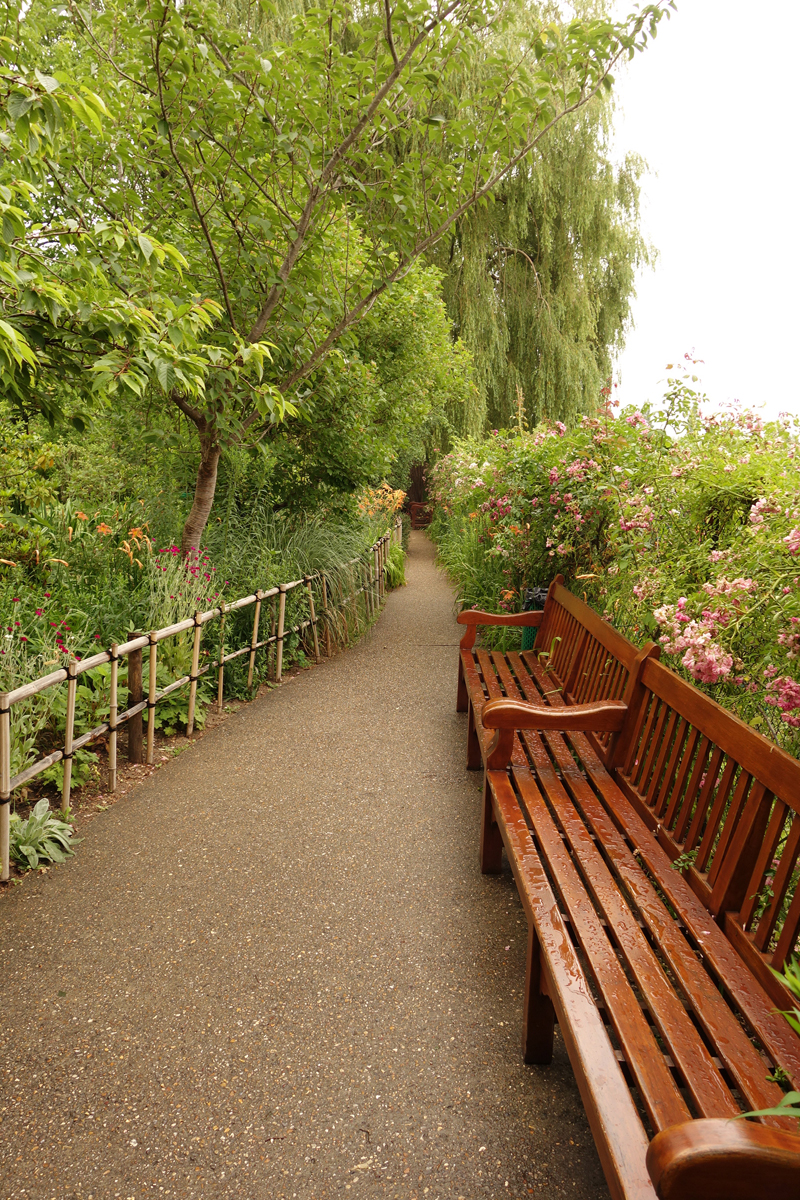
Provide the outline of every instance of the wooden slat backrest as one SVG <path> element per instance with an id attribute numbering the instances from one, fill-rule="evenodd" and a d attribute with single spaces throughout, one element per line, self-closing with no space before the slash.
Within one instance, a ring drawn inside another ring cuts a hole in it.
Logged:
<path id="1" fill-rule="evenodd" d="M 618 779 L 676 855 L 685 855 L 694 889 L 712 913 L 735 912 L 753 948 L 767 965 L 779 970 L 791 954 L 797 952 L 800 920 L 800 763 L 655 660 L 648 660 L 641 671 L 642 698 L 637 712 L 631 714 L 632 731 L 615 764 Z"/>
<path id="2" fill-rule="evenodd" d="M 586 703 L 623 698 L 628 684 L 631 668 L 639 652 L 635 646 L 615 630 L 585 603 L 557 582 L 550 590 L 543 623 L 539 628 L 534 651 L 564 697 L 571 703 Z M 597 736 L 598 749 L 603 752 L 614 736 L 607 733 Z"/>

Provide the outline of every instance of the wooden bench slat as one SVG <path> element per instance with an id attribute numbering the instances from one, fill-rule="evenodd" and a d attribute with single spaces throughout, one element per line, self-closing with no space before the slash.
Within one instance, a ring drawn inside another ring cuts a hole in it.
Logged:
<path id="1" fill-rule="evenodd" d="M 687 758 L 691 756 L 691 750 L 684 754 L 690 737 L 697 734 L 682 717 L 678 715 L 672 734 L 672 742 L 669 759 L 664 770 L 659 790 L 653 802 L 653 813 L 662 819 L 669 808 L 681 770 L 688 770 Z"/>
<path id="2" fill-rule="evenodd" d="M 743 768 L 756 777 L 797 811 L 800 811 L 800 764 L 757 732 L 658 662 L 651 659 L 645 665 L 642 672 L 642 682 L 653 694 L 680 711 L 686 719 L 706 732 L 725 754 L 736 759 Z"/>
<path id="3" fill-rule="evenodd" d="M 746 1106 L 762 1109 L 777 1104 L 781 1095 L 780 1088 L 765 1081 L 766 1064 L 743 1030 L 739 1022 L 715 989 L 702 965 L 614 825 L 585 777 L 580 771 L 561 736 L 549 733 L 546 739 L 564 779 L 564 785 L 557 779 L 553 765 L 540 737 L 526 732 L 524 736 L 540 782 L 551 800 L 564 827 L 576 825 L 567 808 L 558 804 L 558 793 L 568 789 L 613 866 L 617 876 L 663 953 L 680 986 L 690 1002 L 699 1022 L 731 1075 L 743 1092 Z M 537 692 L 515 654 L 508 657 L 517 671 L 517 678 L 532 701 Z M 713 1094 L 709 1103 L 696 1096 L 698 1109 L 712 1116 Z M 723 1114 L 740 1110 L 728 1099 L 723 1101 Z M 600 856 L 592 846 L 588 852 Z"/>
<path id="4" fill-rule="evenodd" d="M 587 629 L 592 638 L 598 642 L 615 658 L 622 661 L 629 670 L 639 650 L 611 625 L 605 621 L 589 606 L 560 583 L 551 591 L 554 604 L 571 615 L 580 626 Z M 539 628 L 546 635 L 547 630 L 547 618 Z M 537 649 L 540 648 L 537 638 Z"/>
<path id="5" fill-rule="evenodd" d="M 616 789 L 610 796 L 604 792 L 604 797 L 614 818 L 623 832 L 639 849 L 640 857 L 671 905 L 699 943 L 713 973 L 731 994 L 732 999 L 762 1042 L 773 1060 L 789 1073 L 795 1086 L 800 1086 L 800 1053 L 797 1040 L 782 1017 L 774 1013 L 774 1002 L 753 977 L 706 909 L 685 880 L 673 867 L 670 859 L 656 840 L 650 835 L 642 819 Z M 599 762 L 588 770 L 594 780 L 603 769 Z M 569 739 L 579 743 L 582 735 L 576 734 Z M 585 749 L 587 753 L 592 753 L 587 743 Z"/>
<path id="6" fill-rule="evenodd" d="M 763 952 L 767 949 L 775 929 L 788 883 L 793 873 L 800 843 L 800 821 L 793 820 L 788 832 L 779 864 L 774 875 L 772 887 L 773 896 L 756 928 L 754 941 L 757 948 Z"/>
<path id="7" fill-rule="evenodd" d="M 754 916 L 766 871 L 774 859 L 784 825 L 787 807 L 779 802 L 773 806 L 768 825 L 761 847 L 745 901 L 740 913 L 744 928 L 748 928 Z"/>
<path id="8" fill-rule="evenodd" d="M 739 769 L 736 785 L 726 814 L 724 807 L 727 802 L 727 797 L 720 801 L 719 795 L 716 802 L 712 829 L 710 821 L 698 855 L 698 864 L 701 870 L 708 870 L 708 880 L 713 889 L 717 881 L 746 803 L 753 777 L 743 769 Z M 713 848 L 715 850 L 713 862 L 708 867 L 708 859 Z"/>
<path id="9" fill-rule="evenodd" d="M 481 664 L 485 685 L 491 699 L 503 699 L 503 693 L 498 683 L 494 670 L 492 657 L 486 650 L 478 650 L 477 657 Z M 525 753 L 518 736 L 515 735 L 512 752 L 512 762 L 521 765 L 526 765 Z"/>
<path id="10" fill-rule="evenodd" d="M 688 1119 L 689 1111 L 665 1062 L 635 993 L 624 972 L 593 907 L 586 903 L 585 891 L 568 852 L 529 769 L 515 767 L 512 772 L 528 816 L 532 822 L 540 853 L 551 873 L 570 919 L 571 925 L 591 969 L 592 975 L 654 1128 L 661 1129 Z"/>
<path id="11" fill-rule="evenodd" d="M 632 912 L 621 896 L 586 827 L 579 818 L 570 800 L 553 771 L 539 770 L 537 765 L 537 781 L 544 790 L 566 835 L 572 852 L 613 937 L 621 952 L 671 1058 L 686 1084 L 698 1112 L 705 1116 L 734 1116 L 741 1110 L 731 1096 L 700 1036 L 666 977 Z"/>
<path id="12" fill-rule="evenodd" d="M 615 1200 L 655 1200 L 655 1193 L 644 1165 L 648 1140 L 580 963 L 507 775 L 501 771 L 493 774 L 496 813 L 523 904 L 538 938 L 547 988 L 571 1062 L 609 1186 Z"/>
<path id="13" fill-rule="evenodd" d="M 733 1000 L 757 1035 L 774 1061 L 783 1067 L 791 1077 L 795 1087 L 800 1087 L 800 1052 L 797 1039 L 783 1018 L 774 1012 L 775 1003 L 746 966 L 683 877 L 672 866 L 671 861 L 658 842 L 650 835 L 643 820 L 618 791 L 608 807 L 623 833 L 638 847 L 642 861 L 682 921 L 686 923 L 696 938 L 698 931 L 707 931 L 700 941 L 705 955 L 714 974 L 730 993 Z M 580 740 L 581 734 L 574 734 L 574 740 Z M 595 778 L 594 769 L 589 772 Z M 598 762 L 597 770 L 603 769 Z"/>

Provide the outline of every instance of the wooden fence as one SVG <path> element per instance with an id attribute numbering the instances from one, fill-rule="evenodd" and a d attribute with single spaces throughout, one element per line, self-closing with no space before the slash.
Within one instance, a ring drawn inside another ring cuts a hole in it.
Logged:
<path id="1" fill-rule="evenodd" d="M 160 700 L 189 684 L 187 736 L 194 730 L 198 679 L 212 671 L 217 671 L 217 707 L 222 708 L 225 663 L 249 654 L 247 687 L 252 685 L 257 652 L 273 650 L 273 678 L 281 682 L 285 639 L 294 634 L 306 638 L 319 662 L 321 641 L 329 657 L 343 630 L 345 643 L 349 638 L 348 615 L 353 622 L 356 635 L 360 632 L 359 597 L 367 620 L 377 613 L 385 596 L 387 563 L 390 547 L 402 541 L 402 523 L 398 520 L 364 555 L 346 564 L 347 589 L 324 572 L 278 585 L 194 615 L 164 628 L 142 635 L 81 660 L 71 660 L 63 667 L 7 693 L 0 692 L 0 880 L 9 879 L 10 802 L 13 792 L 53 765 L 63 761 L 62 808 L 69 811 L 74 753 L 108 734 L 108 790 L 116 790 L 118 730 L 129 725 L 129 757 L 137 762 L 143 739 L 143 715 L 146 711 L 146 761 L 153 764 L 155 745 L 155 710 Z M 63 746 L 11 776 L 11 709 L 47 689 L 63 683 L 67 685 L 66 721 Z M 76 698 L 79 676 L 104 664 L 111 664 L 109 720 L 77 736 L 75 729 Z M 156 684 L 159 643 L 193 630 L 191 671 L 158 691 Z M 224 636 L 226 615 L 252 606 L 254 610 L 250 641 L 226 654 Z M 203 627 L 217 619 L 220 623 L 220 652 L 213 662 L 200 666 L 200 647 Z M 291 627 L 285 625 L 287 594 L 305 588 L 310 616 Z M 128 707 L 120 713 L 118 690 L 119 662 L 128 658 Z M 263 601 L 272 601 L 269 636 L 259 637 Z M 149 648 L 147 695 L 142 682 L 142 651 Z"/>

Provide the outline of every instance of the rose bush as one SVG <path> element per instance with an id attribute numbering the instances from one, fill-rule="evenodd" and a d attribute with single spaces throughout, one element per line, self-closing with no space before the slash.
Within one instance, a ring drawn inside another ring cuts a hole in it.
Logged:
<path id="1" fill-rule="evenodd" d="M 663 407 L 617 410 L 607 388 L 600 411 L 569 432 L 561 423 L 525 432 L 494 431 L 486 440 L 463 441 L 431 471 L 436 505 L 433 529 L 442 561 L 458 583 L 464 605 L 514 611 L 521 608 L 523 588 L 547 585 L 556 573 L 564 574 L 567 584 L 632 640 L 654 639 L 661 644 L 664 661 L 736 713 L 795 752 L 800 748 L 800 427 L 787 416 L 770 423 L 737 408 L 711 413 L 686 376 L 671 378 Z"/>

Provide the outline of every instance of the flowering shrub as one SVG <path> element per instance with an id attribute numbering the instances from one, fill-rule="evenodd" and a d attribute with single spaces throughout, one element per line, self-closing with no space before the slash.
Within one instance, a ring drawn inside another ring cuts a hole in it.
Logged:
<path id="1" fill-rule="evenodd" d="M 377 519 L 381 527 L 381 533 L 386 523 L 390 523 L 395 514 L 401 509 L 406 497 L 406 492 L 393 488 L 385 482 L 374 488 L 365 488 L 358 497 L 357 508 L 360 515 L 373 520 Z"/>
<path id="2" fill-rule="evenodd" d="M 754 413 L 732 410 L 707 415 L 685 379 L 672 378 L 663 408 L 617 411 L 611 401 L 569 433 L 563 426 L 542 426 L 529 433 L 494 432 L 484 441 L 464 441 L 431 471 L 436 507 L 433 529 L 444 564 L 459 583 L 464 604 L 494 609 L 519 610 L 524 587 L 547 585 L 556 573 L 626 635 L 637 641 L 652 638 L 660 643 L 665 661 L 745 719 L 796 752 L 800 744 L 800 630 L 800 435 L 797 422 L 786 418 L 765 425 Z"/>

